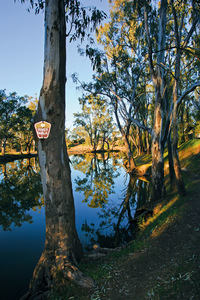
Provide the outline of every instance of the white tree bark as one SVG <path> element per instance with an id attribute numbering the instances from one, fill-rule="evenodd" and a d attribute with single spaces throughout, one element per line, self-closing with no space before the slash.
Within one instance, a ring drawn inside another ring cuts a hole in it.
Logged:
<path id="1" fill-rule="evenodd" d="M 64 0 L 45 0 L 45 25 L 44 74 L 43 83 L 40 94 L 38 109 L 35 118 L 35 122 L 42 121 L 48 121 L 51 125 L 51 131 L 48 139 L 40 140 L 37 139 L 37 144 L 45 204 L 46 228 L 46 235 L 45 246 L 41 257 L 35 269 L 27 298 L 37 299 L 39 294 L 51 288 L 56 279 L 57 271 L 61 271 L 63 275 L 80 285 L 86 287 L 91 287 L 93 284 L 93 280 L 83 275 L 76 267 L 76 261 L 82 257 L 83 252 L 82 247 L 77 234 L 75 224 L 75 215 L 74 200 L 72 191 L 71 176 L 69 162 L 65 140 L 65 93 L 66 71 L 66 33 Z"/>
<path id="2" fill-rule="evenodd" d="M 164 65 L 165 50 L 166 36 L 166 20 L 167 0 L 161 0 L 160 13 L 159 25 L 158 48 L 157 66 L 155 70 L 153 63 L 151 42 L 148 25 L 148 20 L 147 9 L 145 9 L 145 25 L 148 42 L 149 50 L 149 64 L 151 77 L 154 85 L 155 91 L 155 102 L 154 119 L 154 123 L 152 133 L 152 192 L 151 196 L 152 202 L 156 201 L 163 197 L 165 191 L 164 184 L 164 162 L 163 157 L 162 138 L 163 116 L 163 112 L 162 103 L 164 95 L 164 86 L 163 82 L 164 70 L 162 66 Z"/>

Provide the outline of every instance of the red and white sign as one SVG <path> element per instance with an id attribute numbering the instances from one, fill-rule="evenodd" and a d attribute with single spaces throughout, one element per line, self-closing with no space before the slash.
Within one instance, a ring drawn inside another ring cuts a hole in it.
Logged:
<path id="1" fill-rule="evenodd" d="M 35 129 L 37 134 L 37 137 L 40 139 L 47 139 L 49 136 L 50 131 L 51 127 L 51 124 L 45 121 L 41 121 L 39 122 L 34 124 Z"/>

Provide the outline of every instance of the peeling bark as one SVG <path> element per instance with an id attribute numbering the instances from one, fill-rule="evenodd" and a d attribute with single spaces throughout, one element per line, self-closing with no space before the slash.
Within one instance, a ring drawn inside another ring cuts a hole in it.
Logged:
<path id="1" fill-rule="evenodd" d="M 177 113 L 178 115 L 177 109 L 177 105 L 175 105 L 173 113 L 173 135 L 172 148 L 172 152 L 174 168 L 176 183 L 177 189 L 179 194 L 183 196 L 187 195 L 186 194 L 186 192 L 183 180 L 181 168 L 180 163 L 177 146 L 178 141 L 178 137 L 177 118 Z"/>
<path id="2" fill-rule="evenodd" d="M 40 259 L 34 271 L 33 277 L 30 284 L 29 292 L 24 299 L 36 299 L 42 294 L 47 292 L 56 282 L 58 271 L 62 272 L 63 276 L 84 287 L 91 287 L 94 283 L 92 279 L 87 277 L 76 268 L 76 262 L 83 256 L 83 249 L 78 237 L 75 225 L 75 215 L 74 200 L 72 191 L 71 174 L 65 139 L 65 93 L 66 71 L 66 33 L 64 0 L 45 0 L 45 47 L 44 70 L 44 76 L 43 85 L 41 89 L 38 108 L 34 121 L 37 122 L 43 120 L 51 123 L 51 131 L 48 139 L 44 140 L 36 140 L 37 144 L 45 204 L 46 230 L 46 237 L 44 249 Z"/>
<path id="3" fill-rule="evenodd" d="M 151 146 L 152 154 L 152 185 L 151 202 L 153 203 L 157 201 L 164 196 L 165 192 L 164 181 L 164 165 L 163 154 L 162 139 L 163 117 L 163 109 L 162 105 L 164 93 L 164 69 L 160 66 L 164 65 L 165 48 L 166 38 L 166 18 L 167 0 L 161 0 L 160 15 L 159 25 L 158 48 L 157 66 L 155 70 L 153 64 L 152 49 L 150 35 L 148 25 L 148 16 L 147 7 L 145 7 L 145 27 L 147 36 L 149 51 L 149 62 L 150 72 L 153 83 L 155 90 L 155 99 L 154 122 L 152 134 L 152 148 Z"/>
<path id="4" fill-rule="evenodd" d="M 126 167 L 127 167 L 128 171 L 128 172 L 133 173 L 137 173 L 137 168 L 134 161 L 133 154 L 131 150 L 131 146 L 127 137 L 125 136 L 123 136 L 124 138 L 125 143 L 126 151 L 128 158 L 128 163 Z"/>
<path id="5" fill-rule="evenodd" d="M 167 144 L 168 146 L 168 153 L 169 169 L 170 181 L 170 185 L 171 191 L 175 189 L 175 175 L 173 163 L 172 151 L 171 142 L 171 135 L 169 135 Z"/>
<path id="6" fill-rule="evenodd" d="M 181 52 L 180 45 L 181 37 L 182 25 L 182 21 L 179 29 L 178 27 L 178 23 L 177 18 L 176 11 L 174 7 L 173 0 L 171 0 L 171 3 L 174 20 L 176 44 L 176 50 L 175 69 L 175 73 L 173 91 L 173 103 L 174 105 L 172 115 L 172 125 L 173 123 L 172 129 L 173 135 L 172 148 L 172 152 L 176 182 L 177 189 L 179 194 L 184 196 L 186 193 L 181 170 L 179 158 L 177 146 L 178 142 L 178 128 L 177 124 L 178 108 L 178 96 L 179 88 L 181 60 Z"/>

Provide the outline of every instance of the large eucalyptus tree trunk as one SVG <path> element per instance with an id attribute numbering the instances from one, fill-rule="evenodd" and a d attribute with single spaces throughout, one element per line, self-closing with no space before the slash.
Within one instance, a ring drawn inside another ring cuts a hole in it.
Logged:
<path id="1" fill-rule="evenodd" d="M 154 85 L 155 91 L 155 101 L 154 118 L 154 122 L 152 134 L 152 148 L 151 146 L 152 154 L 152 190 L 151 199 L 153 203 L 162 198 L 165 192 L 164 181 L 164 163 L 163 154 L 164 150 L 162 146 L 162 139 L 163 117 L 163 109 L 164 87 L 164 70 L 162 66 L 164 65 L 165 50 L 166 38 L 166 18 L 167 0 L 161 0 L 160 15 L 159 26 L 158 47 L 157 66 L 154 70 L 152 53 L 152 49 L 147 19 L 148 20 L 147 8 L 145 8 L 145 25 L 149 47 L 149 64 L 151 76 Z"/>
<path id="2" fill-rule="evenodd" d="M 71 176 L 69 162 L 65 140 L 65 93 L 66 71 L 66 34 L 65 13 L 64 0 L 45 0 L 45 48 L 43 85 L 41 89 L 38 108 L 34 121 L 48 121 L 51 125 L 51 131 L 48 138 L 37 140 L 37 144 L 45 204 L 46 230 L 46 237 L 44 249 L 40 259 L 35 269 L 27 298 L 31 298 L 36 299 L 40 293 L 50 289 L 55 282 L 58 270 L 65 276 L 83 286 L 91 286 L 94 282 L 82 274 L 75 265 L 77 261 L 82 257 L 83 252 L 82 247 L 77 234 L 75 224 L 75 215 L 74 200 L 72 191 Z"/>
<path id="3" fill-rule="evenodd" d="M 165 191 L 164 184 L 164 165 L 163 152 L 161 140 L 162 138 L 162 125 L 163 121 L 162 118 L 161 97 L 161 88 L 159 83 L 157 81 L 156 92 L 156 98 L 154 116 L 154 124 L 152 138 L 152 145 L 151 149 L 152 153 L 152 189 L 151 198 L 152 202 L 155 202 L 163 197 Z"/>

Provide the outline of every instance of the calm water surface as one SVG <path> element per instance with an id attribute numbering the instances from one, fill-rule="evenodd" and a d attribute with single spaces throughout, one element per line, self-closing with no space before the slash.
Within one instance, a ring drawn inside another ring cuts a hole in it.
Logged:
<path id="1" fill-rule="evenodd" d="M 135 229 L 130 221 L 133 217 L 137 206 L 141 206 L 149 197 L 149 183 L 129 176 L 123 166 L 123 159 L 119 154 L 116 156 L 101 155 L 97 156 L 88 155 L 84 156 L 76 155 L 70 157 L 72 173 L 72 180 L 75 204 L 76 216 L 76 224 L 79 237 L 83 245 L 86 250 L 90 249 L 95 242 L 105 247 L 115 247 L 130 240 L 134 235 Z M 43 249 L 45 238 L 45 225 L 44 202 L 40 178 L 40 173 L 38 163 L 36 159 L 25 159 L 2 165 L 0 165 L 0 280 L 0 293 L 3 300 L 18 299 L 27 291 L 29 282 L 32 276 L 33 271 L 39 259 Z"/>

